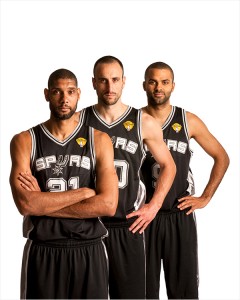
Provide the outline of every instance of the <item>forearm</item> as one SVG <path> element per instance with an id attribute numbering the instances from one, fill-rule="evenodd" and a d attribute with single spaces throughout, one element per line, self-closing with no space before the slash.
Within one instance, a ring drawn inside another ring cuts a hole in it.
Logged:
<path id="1" fill-rule="evenodd" d="M 92 190 L 85 188 L 80 188 L 80 189 L 62 192 L 50 192 L 28 191 L 23 191 L 16 201 L 18 203 L 18 207 L 21 214 L 26 215 L 33 215 L 37 216 L 46 215 L 53 213 L 62 209 L 68 206 L 72 205 L 92 196 L 93 194 Z"/>
<path id="2" fill-rule="evenodd" d="M 105 197 L 101 195 L 96 195 L 96 196 L 86 199 L 78 203 L 69 206 L 48 215 L 52 217 L 67 218 L 94 218 L 104 216 L 112 216 L 115 214 L 116 210 L 116 198 L 115 200 L 113 195 L 111 198 Z"/>
<path id="3" fill-rule="evenodd" d="M 215 161 L 211 171 L 209 180 L 201 196 L 201 197 L 205 198 L 207 202 L 209 202 L 215 193 L 224 176 L 225 173 L 229 165 L 229 159 L 227 155 L 223 156 L 220 161 L 216 160 Z"/>
<path id="4" fill-rule="evenodd" d="M 171 187 L 174 179 L 176 170 L 174 166 L 173 166 L 170 171 L 168 167 L 161 167 L 159 176 L 156 182 L 156 187 L 152 198 L 150 202 L 150 204 L 155 206 L 158 211 L 161 208 L 165 198 Z"/>

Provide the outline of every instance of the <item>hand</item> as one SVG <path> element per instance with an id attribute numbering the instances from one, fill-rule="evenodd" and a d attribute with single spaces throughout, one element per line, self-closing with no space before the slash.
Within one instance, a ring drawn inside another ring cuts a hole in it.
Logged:
<path id="1" fill-rule="evenodd" d="M 26 190 L 31 191 L 41 191 L 36 178 L 30 173 L 28 172 L 21 172 L 19 175 L 18 180 L 22 183 L 20 183 L 22 187 Z"/>
<path id="2" fill-rule="evenodd" d="M 150 204 L 149 202 L 148 204 L 144 204 L 140 209 L 131 213 L 126 216 L 127 219 L 134 217 L 138 217 L 135 221 L 128 229 L 134 233 L 138 231 L 139 231 L 140 234 L 143 233 L 143 232 L 149 224 L 155 217 L 158 211 L 158 209 Z"/>
<path id="3" fill-rule="evenodd" d="M 190 208 L 187 212 L 186 214 L 188 215 L 194 212 L 194 210 L 205 207 L 208 204 L 209 200 L 203 197 L 199 197 L 187 196 L 177 200 L 180 202 L 181 202 L 178 206 L 179 209 L 182 210 L 189 208 Z"/>

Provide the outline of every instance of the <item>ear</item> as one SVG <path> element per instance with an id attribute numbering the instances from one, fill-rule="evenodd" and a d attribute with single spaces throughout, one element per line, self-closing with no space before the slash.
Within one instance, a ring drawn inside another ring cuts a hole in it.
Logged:
<path id="1" fill-rule="evenodd" d="M 96 80 L 93 76 L 92 78 L 92 82 L 94 90 L 96 90 Z"/>
<path id="2" fill-rule="evenodd" d="M 175 87 L 175 82 L 173 82 L 172 87 L 172 91 L 170 92 L 173 92 Z"/>
<path id="3" fill-rule="evenodd" d="M 146 84 L 144 80 L 143 82 L 143 90 L 146 91 L 145 84 Z"/>
<path id="4" fill-rule="evenodd" d="M 126 78 L 127 77 L 123 76 L 123 88 L 125 86 Z"/>
<path id="5" fill-rule="evenodd" d="M 46 88 L 45 87 L 44 92 L 45 98 L 48 103 L 49 101 L 49 90 Z"/>
<path id="6" fill-rule="evenodd" d="M 80 100 L 81 90 L 80 88 L 77 89 L 78 95 L 78 102 Z"/>

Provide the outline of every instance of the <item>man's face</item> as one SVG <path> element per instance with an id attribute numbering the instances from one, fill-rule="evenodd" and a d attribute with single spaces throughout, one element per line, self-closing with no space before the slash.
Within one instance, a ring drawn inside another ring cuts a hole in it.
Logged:
<path id="1" fill-rule="evenodd" d="M 71 117 L 75 112 L 77 108 L 77 103 L 80 97 L 80 90 L 76 85 L 75 81 L 72 79 L 59 79 L 55 81 L 54 81 L 53 85 L 48 89 L 44 90 L 46 100 L 49 102 L 51 113 L 56 119 L 61 120 L 65 120 L 71 118 Z"/>
<path id="2" fill-rule="evenodd" d="M 123 77 L 123 72 L 121 66 L 116 62 L 112 62 L 114 63 L 102 63 L 98 64 L 95 70 L 94 78 L 92 80 L 94 89 L 95 89 L 98 96 L 98 102 L 104 104 L 108 106 L 113 105 L 118 102 L 118 101 L 121 97 L 123 88 L 125 84 L 125 77 Z"/>
<path id="3" fill-rule="evenodd" d="M 174 85 L 172 74 L 170 70 L 166 69 L 161 69 L 153 68 L 148 71 L 144 82 L 143 83 L 143 87 L 146 92 L 148 100 L 148 104 L 152 106 L 162 105 L 169 101 L 172 92 L 173 92 L 175 84 Z"/>

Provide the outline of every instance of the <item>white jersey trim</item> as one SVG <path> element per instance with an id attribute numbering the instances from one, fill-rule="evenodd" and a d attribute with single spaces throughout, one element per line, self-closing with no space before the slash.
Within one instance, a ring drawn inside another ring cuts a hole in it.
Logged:
<path id="1" fill-rule="evenodd" d="M 79 129 L 81 128 L 83 119 L 81 117 L 80 120 L 77 126 L 71 134 L 65 140 L 61 141 L 57 139 L 54 135 L 52 135 L 43 123 L 41 124 L 39 124 L 44 134 L 50 139 L 57 144 L 61 146 L 65 146 L 69 141 L 73 139 L 73 138 L 76 134 Z"/>
<path id="2" fill-rule="evenodd" d="M 128 107 L 124 113 L 116 120 L 110 124 L 106 123 L 99 114 L 95 107 L 96 106 L 93 106 L 91 107 L 93 112 L 95 116 L 99 121 L 100 122 L 105 126 L 110 129 L 111 128 L 117 125 L 131 112 L 132 108 L 133 107 L 128 106 Z"/>

